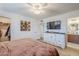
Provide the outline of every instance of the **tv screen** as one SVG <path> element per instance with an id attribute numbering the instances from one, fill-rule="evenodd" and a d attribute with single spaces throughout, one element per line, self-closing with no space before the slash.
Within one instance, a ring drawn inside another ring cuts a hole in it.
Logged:
<path id="1" fill-rule="evenodd" d="M 61 29 L 61 21 L 53 21 L 51 22 L 47 22 L 47 29 Z"/>

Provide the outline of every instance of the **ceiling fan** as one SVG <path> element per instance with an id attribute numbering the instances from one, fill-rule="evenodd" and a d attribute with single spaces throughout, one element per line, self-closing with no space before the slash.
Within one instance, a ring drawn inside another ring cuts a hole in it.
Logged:
<path id="1" fill-rule="evenodd" d="M 30 7 L 31 11 L 35 13 L 35 14 L 39 14 L 45 12 L 44 8 L 46 8 L 48 4 L 46 3 L 28 3 L 26 4 Z"/>

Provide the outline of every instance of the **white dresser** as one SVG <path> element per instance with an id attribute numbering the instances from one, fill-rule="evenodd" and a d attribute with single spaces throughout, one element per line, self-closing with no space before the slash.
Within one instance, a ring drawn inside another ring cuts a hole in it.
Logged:
<path id="1" fill-rule="evenodd" d="M 44 38 L 44 42 L 46 42 L 53 45 L 58 46 L 62 48 L 66 48 L 65 47 L 66 42 L 65 44 L 66 41 L 66 37 L 65 33 L 61 33 L 53 32 L 52 33 L 48 32 L 49 33 L 44 33 L 43 38 Z"/>

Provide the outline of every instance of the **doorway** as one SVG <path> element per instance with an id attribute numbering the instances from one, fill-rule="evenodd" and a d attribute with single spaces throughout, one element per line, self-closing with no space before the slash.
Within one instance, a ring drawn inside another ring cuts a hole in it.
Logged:
<path id="1" fill-rule="evenodd" d="M 79 46 L 79 17 L 75 17 L 77 18 L 71 18 L 67 20 L 67 26 L 68 24 L 67 28 L 67 32 L 68 36 L 67 34 L 68 41 L 67 39 L 67 45 L 71 47 L 78 48 Z"/>
<path id="2" fill-rule="evenodd" d="M 11 23 L 10 18 L 2 16 L 0 16 L 0 42 L 6 41 L 10 41 L 11 40 L 11 36 L 10 27 Z"/>

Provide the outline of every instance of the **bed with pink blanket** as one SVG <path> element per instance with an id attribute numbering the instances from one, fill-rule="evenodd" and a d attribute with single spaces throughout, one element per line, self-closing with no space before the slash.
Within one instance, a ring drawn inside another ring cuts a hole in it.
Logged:
<path id="1" fill-rule="evenodd" d="M 4 42 L 0 42 L 0 56 L 58 56 L 59 55 L 57 50 L 56 50 L 54 46 L 41 42 L 36 40 L 30 39 L 21 39 L 19 40 L 10 41 Z"/>

